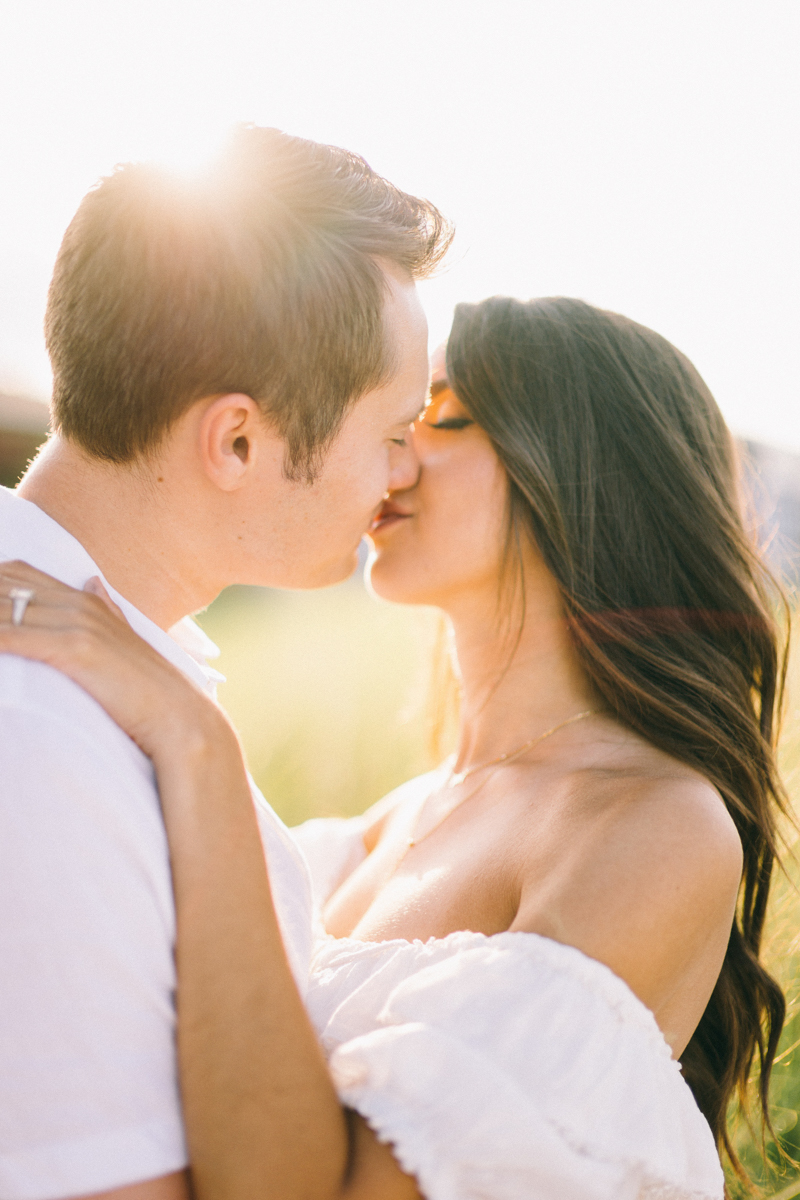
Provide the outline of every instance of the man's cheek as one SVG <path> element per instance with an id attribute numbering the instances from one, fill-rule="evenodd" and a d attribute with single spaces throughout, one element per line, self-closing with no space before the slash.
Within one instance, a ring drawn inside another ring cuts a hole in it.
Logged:
<path id="1" fill-rule="evenodd" d="M 342 507 L 349 510 L 354 518 L 363 513 L 368 513 L 371 519 L 372 510 L 382 501 L 388 485 L 388 476 L 386 472 L 374 469 L 374 463 L 364 464 L 363 470 L 359 473 L 352 475 L 342 496 Z"/>

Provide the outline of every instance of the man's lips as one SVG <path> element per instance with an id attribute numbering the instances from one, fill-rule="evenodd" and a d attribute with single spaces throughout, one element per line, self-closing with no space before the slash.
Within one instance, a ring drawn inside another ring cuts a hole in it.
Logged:
<path id="1" fill-rule="evenodd" d="M 412 514 L 404 511 L 391 502 L 387 502 L 382 505 L 369 528 L 368 533 L 372 534 L 379 530 L 383 530 L 404 520 L 409 518 Z"/>

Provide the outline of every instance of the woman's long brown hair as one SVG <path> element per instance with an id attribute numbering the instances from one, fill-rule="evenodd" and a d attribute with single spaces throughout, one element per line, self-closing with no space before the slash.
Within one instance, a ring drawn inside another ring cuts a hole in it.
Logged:
<path id="1" fill-rule="evenodd" d="M 754 1059 L 759 1060 L 759 1103 L 766 1116 L 770 1073 L 785 1014 L 784 995 L 758 958 L 777 843 L 776 819 L 787 807 L 773 760 L 785 665 L 773 609 L 773 584 L 743 526 L 735 447 L 715 401 L 692 364 L 662 337 L 630 320 L 576 300 L 560 298 L 524 302 L 500 297 L 457 308 L 447 350 L 447 376 L 454 393 L 491 438 L 510 479 L 512 532 L 528 531 L 559 584 L 583 667 L 607 709 L 630 729 L 705 776 L 718 789 L 740 833 L 745 858 L 739 901 L 721 974 L 702 1018 L 681 1059 L 684 1075 L 716 1138 L 739 1168 L 726 1127 L 727 1105 L 737 1091 L 743 1099 Z"/>

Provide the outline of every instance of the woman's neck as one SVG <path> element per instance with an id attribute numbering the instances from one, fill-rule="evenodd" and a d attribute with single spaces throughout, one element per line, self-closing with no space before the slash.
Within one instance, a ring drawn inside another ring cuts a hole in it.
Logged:
<path id="1" fill-rule="evenodd" d="M 564 616 L 557 587 L 549 575 L 526 582 L 526 613 L 520 629 L 520 616 L 508 619 L 493 597 L 472 597 L 470 602 L 454 605 L 448 613 L 453 629 L 456 655 L 462 690 L 459 736 L 455 769 L 459 770 L 513 751 L 529 740 L 581 712 L 598 706 L 580 665 Z"/>

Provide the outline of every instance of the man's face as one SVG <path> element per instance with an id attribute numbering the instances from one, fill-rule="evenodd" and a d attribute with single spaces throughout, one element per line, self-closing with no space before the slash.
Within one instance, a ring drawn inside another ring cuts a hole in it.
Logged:
<path id="1" fill-rule="evenodd" d="M 271 472 L 260 496 L 256 480 L 248 507 L 258 506 L 259 531 L 251 520 L 248 553 L 252 568 L 244 581 L 269 586 L 304 589 L 330 585 L 350 576 L 356 567 L 358 546 L 388 491 L 412 487 L 417 479 L 418 463 L 409 428 L 424 406 L 428 390 L 427 323 L 412 281 L 388 271 L 383 323 L 396 368 L 390 381 L 352 404 L 313 484 L 291 480 Z"/>

